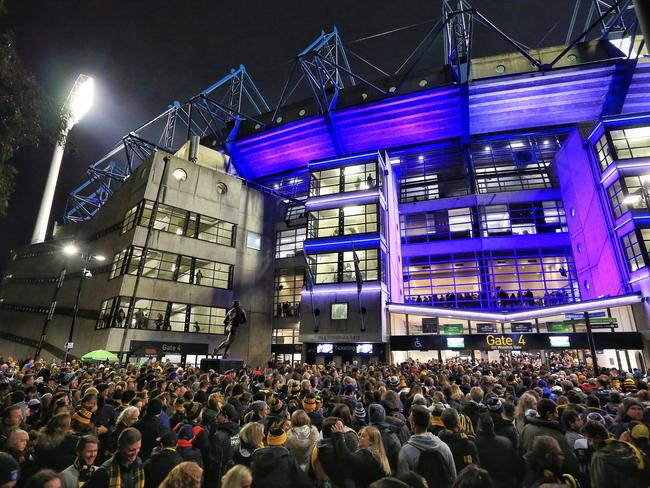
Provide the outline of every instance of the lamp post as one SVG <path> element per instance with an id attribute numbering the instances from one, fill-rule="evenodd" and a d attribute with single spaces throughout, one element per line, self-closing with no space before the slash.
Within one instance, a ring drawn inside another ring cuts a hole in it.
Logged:
<path id="1" fill-rule="evenodd" d="M 79 280 L 74 303 L 73 312 L 69 333 L 68 340 L 66 344 L 66 353 L 64 363 L 67 363 L 70 353 L 72 349 L 74 329 L 78 313 L 80 296 L 84 279 L 89 279 L 93 276 L 88 267 L 89 262 L 94 259 L 100 262 L 105 261 L 105 257 L 101 255 L 94 255 L 80 251 L 75 245 L 69 245 L 64 248 L 64 252 L 68 255 L 73 255 L 77 254 L 81 256 L 83 266 Z"/>
<path id="2" fill-rule="evenodd" d="M 43 242 L 45 238 L 62 159 L 69 131 L 90 109 L 93 103 L 94 87 L 93 78 L 80 73 L 65 103 L 63 109 L 70 112 L 70 116 L 60 135 L 60 139 L 55 146 L 51 162 L 47 180 L 31 241 L 32 244 Z"/>

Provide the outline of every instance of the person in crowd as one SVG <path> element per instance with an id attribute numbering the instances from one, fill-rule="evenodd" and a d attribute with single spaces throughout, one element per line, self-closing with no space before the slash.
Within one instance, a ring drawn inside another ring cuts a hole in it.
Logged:
<path id="1" fill-rule="evenodd" d="M 159 444 L 152 452 L 152 455 L 144 462 L 143 467 L 145 475 L 145 484 L 144 488 L 157 488 L 171 471 L 176 466 L 180 464 L 183 460 L 176 451 L 176 447 L 178 440 L 178 435 L 174 432 L 168 431 L 160 437 Z"/>
<path id="2" fill-rule="evenodd" d="M 376 427 L 368 426 L 360 428 L 358 448 L 354 453 L 347 448 L 344 437 L 343 423 L 339 420 L 331 427 L 331 435 L 334 447 L 335 455 L 340 467 L 346 472 L 345 478 L 353 481 L 356 488 L 367 488 L 369 484 L 383 477 L 391 476 L 391 469 L 383 445 L 380 432 Z"/>
<path id="3" fill-rule="evenodd" d="M 185 424 L 178 430 L 178 438 L 176 452 L 183 461 L 193 462 L 197 464 L 203 469 L 203 458 L 200 450 L 193 445 L 195 434 L 193 426 L 189 424 Z"/>
<path id="4" fill-rule="evenodd" d="M 537 416 L 528 419 L 520 434 L 520 453 L 523 455 L 532 449 L 532 445 L 535 439 L 540 436 L 549 436 L 554 438 L 558 443 L 564 454 L 563 460 L 562 473 L 567 473 L 574 476 L 578 475 L 578 467 L 576 458 L 572 446 L 570 446 L 560 424 L 557 420 L 557 408 L 555 402 L 547 398 L 542 398 L 537 404 Z"/>
<path id="5" fill-rule="evenodd" d="M 157 399 L 153 399 L 148 404 L 144 416 L 133 425 L 140 433 L 142 437 L 141 442 L 140 456 L 142 460 L 147 460 L 156 444 L 156 440 L 160 438 L 166 431 L 160 419 L 160 415 L 162 411 L 162 402 Z M 123 432 L 127 430 L 125 428 Z"/>
<path id="6" fill-rule="evenodd" d="M 451 407 L 443 411 L 441 418 L 445 429 L 437 435 L 444 443 L 448 445 L 452 453 L 455 465 L 456 472 L 460 472 L 464 467 L 470 464 L 475 464 L 480 466 L 480 460 L 473 436 L 463 431 L 460 424 L 460 417 L 457 411 Z"/>
<path id="7" fill-rule="evenodd" d="M 34 458 L 29 448 L 28 450 L 29 442 L 29 434 L 25 431 L 18 428 L 10 431 L 6 446 L 6 452 L 13 456 L 19 464 L 23 475 L 30 472 L 34 464 Z"/>
<path id="8" fill-rule="evenodd" d="M 577 482 L 572 475 L 563 473 L 562 469 L 564 464 L 565 454 L 555 437 L 544 435 L 538 435 L 533 441 L 530 448 L 524 456 L 526 471 L 524 485 L 526 487 L 533 487 L 550 486 L 554 487 L 565 486 L 577 486 Z"/>
<path id="9" fill-rule="evenodd" d="M 603 424 L 590 420 L 583 428 L 584 434 L 590 446 L 594 451 L 591 461 L 590 472 L 591 488 L 603 488 L 615 486 L 630 488 L 647 488 L 650 484 L 650 480 L 645 465 L 643 453 L 630 443 L 609 438 L 609 432 Z"/>
<path id="10" fill-rule="evenodd" d="M 115 423 L 110 432 L 109 439 L 107 445 L 107 449 L 111 454 L 114 453 L 117 447 L 117 440 L 124 429 L 131 427 L 139 420 L 140 414 L 140 410 L 134 406 L 129 406 L 120 411 Z"/>
<path id="11" fill-rule="evenodd" d="M 384 408 L 381 404 L 373 403 L 368 406 L 368 417 L 370 425 L 377 428 L 381 435 L 382 441 L 391 470 L 393 474 L 397 473 L 399 453 L 402 445 L 397 434 L 386 421 L 386 413 Z"/>
<path id="12" fill-rule="evenodd" d="M 83 488 L 144 488 L 145 476 L 142 462 L 138 456 L 142 445 L 142 436 L 138 430 L 132 427 L 124 430 L 118 439 L 118 447 L 117 452 L 95 470 Z"/>
<path id="13" fill-rule="evenodd" d="M 25 486 L 27 488 L 62 488 L 62 482 L 60 476 L 56 471 L 49 469 L 41 469 L 28 480 Z"/>
<path id="14" fill-rule="evenodd" d="M 521 465 L 521 461 L 518 457 L 516 449 L 508 438 L 495 433 L 493 416 L 488 412 L 480 415 L 478 423 L 477 434 L 475 442 L 479 458 L 481 462 L 481 467 L 488 471 L 497 488 L 515 488 L 518 484 L 521 471 L 517 468 Z"/>
<path id="15" fill-rule="evenodd" d="M 319 436 L 319 432 L 317 428 L 311 424 L 311 420 L 304 410 L 298 409 L 291 414 L 291 427 L 287 433 L 287 439 L 285 446 L 303 471 L 307 472 L 309 467 L 310 456 L 317 441 Z"/>
<path id="16" fill-rule="evenodd" d="M 22 408 L 18 405 L 12 405 L 5 408 L 2 415 L 2 421 L 0 425 L 0 449 L 5 449 L 10 430 L 19 429 L 24 430 L 23 417 Z"/>
<path id="17" fill-rule="evenodd" d="M 99 442 L 97 438 L 91 435 L 86 435 L 78 439 L 76 447 L 76 458 L 73 464 L 61 472 L 61 479 L 63 484 L 63 488 L 80 488 L 90 479 L 96 468 L 94 464 L 98 454 L 98 450 Z"/>
<path id="18" fill-rule="evenodd" d="M 14 488 L 19 481 L 21 473 L 19 465 L 15 458 L 5 452 L 0 452 L 0 488 Z"/>
<path id="19" fill-rule="evenodd" d="M 267 438 L 267 446 L 255 450 L 252 455 L 250 468 L 253 476 L 253 487 L 284 486 L 294 488 L 310 487 L 312 484 L 306 473 L 299 468 L 296 461 L 284 446 L 287 439 L 287 434 L 282 428 L 281 422 L 277 422 L 270 426 Z"/>
<path id="20" fill-rule="evenodd" d="M 472 464 L 465 467 L 459 474 L 452 488 L 496 488 L 500 486 L 499 484 L 495 484 L 488 470 L 479 468 L 477 465 Z"/>
<path id="21" fill-rule="evenodd" d="M 641 403 L 633 397 L 626 397 L 623 401 L 622 409 L 620 409 L 621 414 L 617 417 L 616 422 L 612 429 L 615 438 L 619 438 L 623 432 L 629 430 L 629 423 L 635 421 L 644 422 L 645 412 Z"/>
<path id="22" fill-rule="evenodd" d="M 520 397 L 515 410 L 515 426 L 519 434 L 527 422 L 527 417 L 525 413 L 532 410 L 536 412 L 537 406 L 537 399 L 532 393 L 525 392 Z"/>
<path id="23" fill-rule="evenodd" d="M 71 432 L 71 417 L 69 413 L 60 413 L 53 416 L 49 421 L 46 426 L 42 428 L 35 445 L 35 457 L 38 463 L 39 468 L 46 468 L 59 472 L 65 469 L 74 462 L 76 449 L 76 439 Z"/>
<path id="24" fill-rule="evenodd" d="M 253 480 L 251 471 L 248 467 L 240 464 L 237 464 L 228 470 L 221 480 L 221 488 L 252 488 Z"/>
<path id="25" fill-rule="evenodd" d="M 472 421 L 472 426 L 476 427 L 478 424 L 479 415 L 486 412 L 487 408 L 483 403 L 484 391 L 479 387 L 472 387 L 469 393 L 470 400 L 462 408 L 460 413 L 465 415 Z"/>
<path id="26" fill-rule="evenodd" d="M 193 462 L 185 461 L 174 467 L 160 484 L 160 488 L 200 488 L 201 486 L 203 472 L 202 468 Z"/>
<path id="27" fill-rule="evenodd" d="M 410 412 L 409 421 L 413 434 L 400 450 L 398 461 L 398 476 L 414 470 L 426 479 L 430 486 L 450 487 L 457 475 L 453 455 L 448 445 L 428 431 L 430 423 L 430 412 L 423 406 L 414 406 Z"/>
<path id="28" fill-rule="evenodd" d="M 212 405 L 219 410 L 212 410 L 216 413 L 211 418 L 209 425 L 208 453 L 205 459 L 205 477 L 209 479 L 220 480 L 232 462 L 234 451 L 233 447 L 239 443 L 239 438 L 240 428 L 239 423 L 235 421 L 238 417 L 235 407 L 229 403 L 224 403 L 220 408 L 217 404 Z"/>
<path id="29" fill-rule="evenodd" d="M 233 462 L 237 464 L 242 464 L 250 467 L 251 457 L 254 451 L 263 447 L 264 439 L 264 427 L 259 422 L 248 422 L 242 429 L 239 435 L 239 444 L 233 455 Z"/>
<path id="30" fill-rule="evenodd" d="M 576 440 L 584 438 L 580 432 L 583 425 L 583 418 L 574 408 L 567 408 L 562 412 L 561 419 L 561 425 L 564 430 L 564 434 L 570 447 L 574 449 Z"/>

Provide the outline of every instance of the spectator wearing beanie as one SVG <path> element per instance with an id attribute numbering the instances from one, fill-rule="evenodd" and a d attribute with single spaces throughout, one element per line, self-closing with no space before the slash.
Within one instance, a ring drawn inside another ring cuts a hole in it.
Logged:
<path id="1" fill-rule="evenodd" d="M 557 419 L 557 413 L 556 404 L 550 399 L 542 398 L 537 404 L 537 416 L 529 418 L 521 432 L 519 449 L 521 455 L 524 455 L 532 449 L 533 442 L 536 437 L 543 436 L 549 436 L 556 440 L 565 456 L 561 472 L 576 476 L 578 472 L 577 460 L 575 456 L 573 448 L 569 444 Z"/>
<path id="2" fill-rule="evenodd" d="M 632 397 L 628 397 L 623 400 L 622 416 L 618 418 L 613 428 L 613 432 L 616 439 L 620 438 L 621 434 L 627 430 L 629 430 L 629 422 L 636 421 L 643 422 L 645 417 L 643 405 L 639 401 Z"/>
<path id="3" fill-rule="evenodd" d="M 176 465 L 180 464 L 183 460 L 178 454 L 176 450 L 176 446 L 178 442 L 178 435 L 174 432 L 167 432 L 159 439 L 159 446 L 153 451 L 151 457 L 143 464 L 145 475 L 145 488 L 157 488 L 167 475 Z"/>
<path id="4" fill-rule="evenodd" d="M 253 487 L 271 487 L 276 486 L 297 487 L 309 487 L 313 486 L 307 474 L 302 471 L 295 460 L 284 446 L 287 439 L 287 433 L 283 430 L 281 421 L 270 425 L 267 441 L 268 447 L 264 447 L 253 452 L 251 460 L 251 469 L 253 477 Z"/>
<path id="5" fill-rule="evenodd" d="M 166 431 L 159 417 L 162 411 L 162 402 L 158 399 L 152 399 L 148 404 L 144 416 L 132 426 L 140 432 L 142 436 L 140 457 L 144 462 L 149 458 L 153 449 L 156 445 L 157 441 Z"/>
<path id="6" fill-rule="evenodd" d="M 487 408 L 487 412 L 491 415 L 494 426 L 495 435 L 503 436 L 509 439 L 515 449 L 518 449 L 518 436 L 514 422 L 506 417 L 504 405 L 498 397 L 493 396 L 484 400 L 484 403 Z"/>
<path id="7" fill-rule="evenodd" d="M 379 430 L 382 440 L 384 448 L 392 473 L 397 473 L 399 452 L 402 445 L 397 435 L 386 421 L 386 414 L 384 408 L 379 404 L 373 403 L 368 406 L 368 416 L 369 424 Z"/>
<path id="8" fill-rule="evenodd" d="M 202 412 L 203 408 L 201 404 L 197 402 L 189 402 L 185 404 L 185 411 L 187 419 L 187 424 L 192 426 L 194 432 L 194 436 L 192 440 L 193 447 L 199 449 L 203 458 L 204 459 L 208 459 L 210 447 L 208 432 L 201 423 L 202 419 Z"/>
<path id="9" fill-rule="evenodd" d="M 20 472 L 20 468 L 16 460 L 8 454 L 4 452 L 0 452 L 0 488 L 13 488 L 20 479 L 21 474 Z"/>
<path id="10" fill-rule="evenodd" d="M 317 404 L 317 396 L 313 393 L 309 393 L 303 398 L 302 403 L 302 407 L 309 417 L 312 424 L 313 425 L 320 430 L 324 417 Z"/>
<path id="11" fill-rule="evenodd" d="M 196 462 L 203 469 L 203 458 L 199 449 L 193 446 L 194 434 L 194 430 L 192 426 L 188 424 L 184 424 L 179 430 L 176 451 L 180 458 L 184 461 Z"/>

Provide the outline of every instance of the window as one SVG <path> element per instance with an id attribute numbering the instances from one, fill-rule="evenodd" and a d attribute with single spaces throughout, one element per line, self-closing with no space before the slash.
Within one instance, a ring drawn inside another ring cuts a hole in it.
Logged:
<path id="1" fill-rule="evenodd" d="M 483 237 L 498 235 L 524 235 L 563 232 L 567 231 L 565 211 L 561 201 L 543 201 L 479 207 Z"/>
<path id="2" fill-rule="evenodd" d="M 443 143 L 431 148 L 418 150 L 398 151 L 390 154 L 391 161 L 398 160 L 400 165 L 400 203 L 406 203 L 465 195 L 469 194 L 467 171 L 462 149 L 459 144 L 449 143 Z"/>
<path id="3" fill-rule="evenodd" d="M 276 248 L 275 257 L 276 259 L 292 257 L 299 253 L 303 252 L 303 245 L 306 235 L 306 230 L 303 226 L 298 228 L 276 232 Z"/>
<path id="4" fill-rule="evenodd" d="M 128 253 L 130 249 L 127 248 L 115 254 L 111 267 L 111 270 L 109 274 L 109 280 L 114 278 L 120 275 L 124 272 L 124 268 Z"/>
<path id="5" fill-rule="evenodd" d="M 225 328 L 223 323 L 226 311 L 224 307 L 215 307 L 174 303 L 144 298 L 136 298 L 130 328 L 147 329 L 168 332 L 189 332 L 200 333 L 223 334 Z M 116 327 L 124 327 L 129 305 L 129 297 L 115 297 L 102 302 L 97 328 Z"/>
<path id="6" fill-rule="evenodd" d="M 137 216 L 139 209 L 141 205 L 137 204 L 125 212 L 125 216 L 121 226 L 120 234 L 124 234 L 131 229 L 136 225 Z"/>
<path id="7" fill-rule="evenodd" d="M 159 204 L 153 228 L 157 230 L 215 243 L 231 247 L 235 247 L 236 226 L 235 224 L 210 217 L 189 212 L 169 205 Z M 147 227 L 151 221 L 153 209 L 153 202 L 143 201 L 138 207 L 142 209 L 139 221 L 139 225 Z M 125 232 L 126 219 L 130 216 L 131 209 L 125 218 L 123 227 Z"/>
<path id="8" fill-rule="evenodd" d="M 600 165 L 601 170 L 605 170 L 613 161 L 613 157 L 610 144 L 609 145 L 607 132 L 605 132 L 599 139 L 596 143 L 595 146 L 596 155 Z"/>
<path id="9" fill-rule="evenodd" d="M 288 207 L 285 216 L 285 221 L 288 225 L 292 225 L 295 221 L 303 219 L 306 217 L 306 211 L 304 205 L 299 205 L 295 204 Z"/>
<path id="10" fill-rule="evenodd" d="M 309 213 L 308 219 L 309 238 L 322 238 L 343 235 L 370 233 L 375 233 L 379 232 L 379 227 L 378 204 L 370 204 L 368 205 L 361 205 L 347 206 L 340 209 L 330 209 L 317 211 Z"/>
<path id="11" fill-rule="evenodd" d="M 300 315 L 301 293 L 304 277 L 304 267 L 296 267 L 294 268 L 283 268 L 276 270 L 275 277 L 274 304 L 274 313 L 276 317 L 291 317 Z"/>
<path id="12" fill-rule="evenodd" d="M 233 266 L 221 263 L 203 260 L 196 258 L 195 263 L 194 284 L 204 286 L 209 286 L 218 288 L 229 289 L 232 287 L 232 274 Z"/>
<path id="13" fill-rule="evenodd" d="M 556 186 L 556 181 L 552 179 L 548 170 L 560 146 L 558 138 L 530 136 L 523 136 L 510 140 L 485 141 L 473 144 L 471 148 L 471 155 L 478 193 L 493 193 L 542 188 L 550 188 Z"/>
<path id="14" fill-rule="evenodd" d="M 637 127 L 624 129 L 610 130 L 609 132 L 616 155 L 616 159 L 627 159 L 645 157 L 650 156 L 650 127 Z"/>
<path id="15" fill-rule="evenodd" d="M 348 303 L 331 303 L 331 320 L 347 320 L 348 316 Z"/>
<path id="16" fill-rule="evenodd" d="M 247 248 L 257 250 L 261 250 L 261 235 L 257 233 L 250 231 L 246 231 L 246 244 Z"/>
<path id="17" fill-rule="evenodd" d="M 111 325 L 111 319 L 113 311 L 113 305 L 115 302 L 115 298 L 111 298 L 106 300 L 102 301 L 99 312 L 99 317 L 97 325 L 97 329 L 109 328 Z"/>
<path id="18" fill-rule="evenodd" d="M 471 253 L 405 258 L 403 267 L 404 275 L 404 292 L 407 302 L 421 303 L 435 306 L 502 309 L 554 305 L 573 302 L 579 299 L 578 287 L 570 249 L 566 248 L 504 251 L 488 251 Z"/>
<path id="19" fill-rule="evenodd" d="M 234 231 L 235 225 L 218 219 L 200 215 L 198 218 L 198 239 L 227 246 L 234 246 Z M 188 226 L 188 233 L 190 230 L 190 226 Z"/>
<path id="20" fill-rule="evenodd" d="M 362 191 L 381 186 L 381 174 L 379 181 L 377 169 L 378 165 L 376 161 L 369 163 L 359 164 L 344 167 L 312 172 L 310 176 L 310 196 L 321 196 L 346 192 Z"/>
<path id="21" fill-rule="evenodd" d="M 272 344 L 301 344 L 299 337 L 299 330 L 294 328 L 284 329 L 279 329 L 275 328 L 277 329 L 273 329 L 272 340 Z"/>
<path id="22" fill-rule="evenodd" d="M 233 265 L 160 251 L 153 249 L 149 249 L 143 265 L 143 276 L 147 278 L 171 281 L 227 289 L 232 289 Z M 125 272 L 134 275 L 138 272 L 143 248 L 135 246 L 116 254 L 112 267 L 111 278 Z M 119 266 L 119 261 L 128 262 L 128 266 L 123 265 Z"/>
<path id="23" fill-rule="evenodd" d="M 356 276 L 354 264 L 354 253 L 350 251 L 338 253 L 329 253 L 310 255 L 309 260 L 310 266 L 315 278 L 315 284 L 350 282 L 356 281 Z M 368 281 L 379 280 L 382 278 L 380 274 L 380 266 L 379 251 L 375 249 L 356 251 L 359 261 L 359 267 L 361 275 L 363 281 Z"/>
<path id="24" fill-rule="evenodd" d="M 624 235 L 621 239 L 629 271 L 633 272 L 646 266 L 647 261 L 645 255 L 646 252 L 639 242 L 636 230 Z M 644 240 L 650 240 L 650 229 L 643 229 L 644 234 Z"/>

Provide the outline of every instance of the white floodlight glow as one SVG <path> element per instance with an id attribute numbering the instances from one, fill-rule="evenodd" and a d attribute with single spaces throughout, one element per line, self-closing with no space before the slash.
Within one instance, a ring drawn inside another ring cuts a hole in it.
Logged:
<path id="1" fill-rule="evenodd" d="M 74 245 L 70 244 L 65 246 L 64 245 L 63 252 L 68 255 L 73 255 L 78 253 L 79 251 L 79 249 Z"/>
<path id="2" fill-rule="evenodd" d="M 623 203 L 623 204 L 628 205 L 633 205 L 637 203 L 641 200 L 642 196 L 635 194 L 631 195 L 629 195 L 624 198 Z"/>
<path id="3" fill-rule="evenodd" d="M 72 117 L 71 123 L 71 127 L 80 121 L 93 105 L 94 97 L 94 81 L 92 77 L 86 75 L 80 74 L 77 79 L 69 96 L 67 105 Z"/>
<path id="4" fill-rule="evenodd" d="M 106 257 L 102 255 L 94 255 L 93 258 L 98 261 L 101 262 L 105 261 L 106 259 Z"/>

